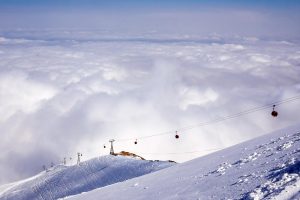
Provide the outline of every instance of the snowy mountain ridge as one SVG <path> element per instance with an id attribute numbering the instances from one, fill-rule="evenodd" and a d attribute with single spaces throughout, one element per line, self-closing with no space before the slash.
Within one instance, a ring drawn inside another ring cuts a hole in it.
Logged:
<path id="1" fill-rule="evenodd" d="M 300 124 L 299 124 L 228 148 L 181 164 L 157 161 L 149 161 L 121 156 L 104 156 L 83 162 L 79 165 L 69 166 L 58 165 L 46 172 L 42 172 L 34 177 L 18 182 L 0 186 L 0 200 L 48 200 L 63 198 L 74 200 L 88 200 L 141 199 L 153 200 L 160 199 L 166 200 L 221 199 L 251 199 L 255 200 L 264 199 L 300 199 Z"/>
<path id="2" fill-rule="evenodd" d="M 98 188 L 146 174 L 174 165 L 174 163 L 163 161 L 152 161 L 142 160 L 134 158 L 122 156 L 115 156 L 109 155 L 96 158 L 83 162 L 78 165 L 69 166 L 59 165 L 53 167 L 46 171 L 44 171 L 35 176 L 28 179 L 13 183 L 0 186 L 0 200 L 52 200 L 89 191 Z"/>
<path id="3" fill-rule="evenodd" d="M 69 198 L 71 200 L 92 200 L 103 199 L 112 200 L 116 199 L 125 200 L 129 199 L 140 200 L 144 199 L 151 200 L 161 199 L 166 200 L 221 199 L 252 199 L 256 200 L 261 199 L 300 199 L 300 123 L 299 125 L 287 128 L 234 146 L 206 156 L 202 157 L 162 170 L 126 181 L 95 190 Z"/>

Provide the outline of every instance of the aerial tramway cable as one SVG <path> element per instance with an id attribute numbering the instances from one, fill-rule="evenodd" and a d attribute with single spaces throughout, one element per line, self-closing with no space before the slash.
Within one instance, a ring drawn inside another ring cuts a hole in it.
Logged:
<path id="1" fill-rule="evenodd" d="M 139 140 L 143 139 L 147 139 L 152 137 L 156 137 L 160 136 L 167 135 L 174 133 L 174 131 L 176 132 L 175 137 L 178 140 L 179 136 L 176 131 L 185 131 L 199 127 L 205 126 L 216 123 L 240 117 L 241 116 L 263 110 L 268 109 L 272 106 L 273 106 L 272 116 L 276 117 L 277 115 L 278 117 L 278 112 L 274 110 L 275 109 L 275 105 L 279 105 L 298 100 L 300 100 L 300 95 L 292 97 L 279 101 L 278 101 L 261 106 L 248 109 L 234 114 L 222 117 L 219 117 L 215 119 L 209 121 L 203 122 L 189 126 L 182 127 L 175 130 L 166 131 L 164 132 L 160 132 L 155 134 L 143 136 L 136 138 L 136 142 L 138 138 Z M 135 139 L 131 138 L 122 138 L 120 139 L 116 139 L 116 143 L 117 142 L 131 141 Z"/>
<path id="2" fill-rule="evenodd" d="M 189 154 L 196 153 L 200 153 L 208 151 L 215 151 L 220 150 L 224 148 L 227 148 L 225 147 L 221 147 L 223 148 L 218 148 L 206 149 L 193 151 L 181 152 L 176 152 L 160 153 L 152 153 L 142 152 L 139 154 L 150 155 L 174 155 Z"/>
<path id="3" fill-rule="evenodd" d="M 267 104 L 262 106 L 256 107 L 251 108 L 234 114 L 222 117 L 217 118 L 209 121 L 203 122 L 189 126 L 181 127 L 182 128 L 177 128 L 175 132 L 175 139 L 179 139 L 178 129 L 180 131 L 184 131 L 192 129 L 199 127 L 221 122 L 227 120 L 233 119 L 238 117 L 252 113 L 263 110 L 268 109 L 272 106 L 273 108 L 271 114 L 273 117 L 277 117 L 279 112 L 274 109 L 278 105 L 284 104 L 290 102 L 298 100 L 300 100 L 300 95 L 297 96 L 291 97 L 280 101 L 274 102 L 271 104 Z M 214 149 L 207 149 L 195 151 L 184 152 L 162 153 L 141 153 L 143 154 L 164 155 L 177 155 L 193 153 L 198 153 L 206 151 L 213 151 L 222 149 L 224 148 L 216 148 Z M 139 137 L 135 139 L 134 144 L 137 144 L 137 140 L 140 139 L 144 139 L 166 135 L 174 133 L 174 130 L 169 130 L 171 131 L 162 132 L 150 135 Z M 131 138 L 123 138 L 125 139 L 110 140 L 111 144 L 111 154 L 114 154 L 112 144 L 114 141 L 119 142 L 134 140 Z M 82 153 L 77 153 L 78 158 L 77 160 L 77 164 L 81 163 L 80 162 L 80 157 L 82 157 Z M 103 148 L 106 148 L 106 145 L 104 143 Z M 70 160 L 72 159 L 70 156 Z"/>

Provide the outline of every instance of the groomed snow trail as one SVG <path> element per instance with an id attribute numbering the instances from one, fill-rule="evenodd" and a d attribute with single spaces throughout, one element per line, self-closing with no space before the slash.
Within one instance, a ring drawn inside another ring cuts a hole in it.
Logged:
<path id="1" fill-rule="evenodd" d="M 105 156 L 93 159 L 80 163 L 80 165 L 67 166 L 59 165 L 52 168 L 46 172 L 42 172 L 36 176 L 22 181 L 10 184 L 4 185 L 0 194 L 0 200 L 52 200 L 89 191 L 98 188 L 146 174 L 174 165 L 174 163 L 158 161 L 137 160 L 137 159 L 120 156 Z"/>
<path id="2" fill-rule="evenodd" d="M 118 183 L 83 194 L 72 197 L 69 200 L 125 200 L 132 199 L 137 200 L 141 199 L 150 200 L 192 200 L 201 199 L 205 200 L 210 199 L 252 199 L 256 200 L 263 199 L 300 199 L 300 189 L 299 185 L 300 177 L 300 123 L 299 125 L 287 128 L 226 149 L 209 155 L 156 172 L 140 177 L 135 178 L 122 183 Z"/>

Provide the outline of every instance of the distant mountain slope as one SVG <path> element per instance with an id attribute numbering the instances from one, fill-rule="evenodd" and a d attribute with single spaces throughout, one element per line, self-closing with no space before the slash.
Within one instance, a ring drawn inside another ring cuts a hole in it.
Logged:
<path id="1" fill-rule="evenodd" d="M 78 195 L 70 198 L 70 200 L 116 200 L 140 199 L 153 200 L 172 200 L 221 199 L 300 199 L 300 125 L 298 125 L 237 145 L 215 153 L 150 174 L 89 192 L 84 194 Z"/>
<path id="2" fill-rule="evenodd" d="M 51 200 L 61 198 L 67 196 L 89 191 L 93 189 L 105 186 L 122 181 L 153 172 L 174 165 L 174 163 L 158 161 L 150 161 L 142 160 L 120 156 L 112 156 L 110 155 L 97 158 L 84 162 L 80 163 L 80 165 L 68 166 L 59 165 L 46 172 L 42 172 L 36 176 L 22 181 L 6 185 L 0 187 L 0 200 Z"/>

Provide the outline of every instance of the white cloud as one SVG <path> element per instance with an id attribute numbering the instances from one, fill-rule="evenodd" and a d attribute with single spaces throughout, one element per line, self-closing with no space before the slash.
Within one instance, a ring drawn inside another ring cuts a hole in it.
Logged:
<path id="1" fill-rule="evenodd" d="M 0 45 L 0 114 L 2 139 L 0 143 L 0 149 L 3 153 L 0 158 L 1 172 L 9 175 L 0 178 L 0 182 L 6 182 L 37 172 L 43 164 L 48 164 L 52 161 L 57 162 L 66 155 L 71 155 L 81 150 L 86 158 L 106 153 L 100 147 L 111 138 L 134 138 L 149 135 L 211 120 L 250 108 L 286 98 L 298 94 L 300 90 L 299 47 L 296 43 L 286 43 L 239 37 L 228 39 L 218 36 L 219 42 L 209 38 L 204 41 L 197 38 L 176 35 L 177 40 L 169 40 L 158 37 L 148 39 L 119 37 L 115 40 L 107 41 L 78 40 L 74 41 L 57 40 L 41 41 L 29 40 L 21 45 L 15 43 L 13 39 L 4 39 L 11 41 Z M 222 123 L 180 132 L 180 140 L 175 140 L 173 134 L 141 141 L 138 146 L 132 145 L 132 141 L 117 144 L 116 149 L 134 151 L 135 153 L 191 151 L 230 145 L 297 122 L 300 115 L 295 111 L 299 106 L 299 102 L 278 106 L 280 113 L 278 119 L 271 118 L 267 110 Z M 193 158 L 198 155 L 173 156 L 161 155 L 148 157 L 155 159 L 170 159 L 181 161 Z M 25 163 L 27 167 L 23 170 L 13 166 L 20 166 Z M 12 161 L 8 160 L 11 155 L 17 157 Z M 28 157 L 32 158 L 30 164 L 26 161 Z M 91 33 L 87 33 L 87 39 Z"/>
<path id="2" fill-rule="evenodd" d="M 270 63 L 271 61 L 268 57 L 268 56 L 257 54 L 256 55 L 252 55 L 251 58 L 253 61 L 260 63 Z"/>
<path id="3" fill-rule="evenodd" d="M 31 113 L 35 111 L 46 101 L 53 97 L 57 92 L 55 88 L 29 79 L 29 78 L 26 74 L 22 72 L 12 71 L 13 72 L 3 73 L 0 76 L 0 121 L 3 121 L 7 119 L 17 112 Z"/>
<path id="4" fill-rule="evenodd" d="M 216 101 L 218 97 L 218 95 L 215 91 L 210 88 L 206 89 L 202 93 L 196 89 L 195 88 L 191 88 L 183 87 L 184 88 L 180 88 L 180 95 L 182 98 L 182 99 L 179 105 L 181 109 L 185 110 L 191 105 L 196 105 L 194 106 L 200 105 L 198 106 L 203 105 L 207 103 Z"/>
<path id="5" fill-rule="evenodd" d="M 120 68 L 122 69 L 115 67 L 111 67 L 113 68 L 108 68 L 104 70 L 103 75 L 104 79 L 109 80 L 113 80 L 120 81 L 124 80 L 124 79 L 129 76 L 128 75 L 127 73 L 124 69 Z"/>

